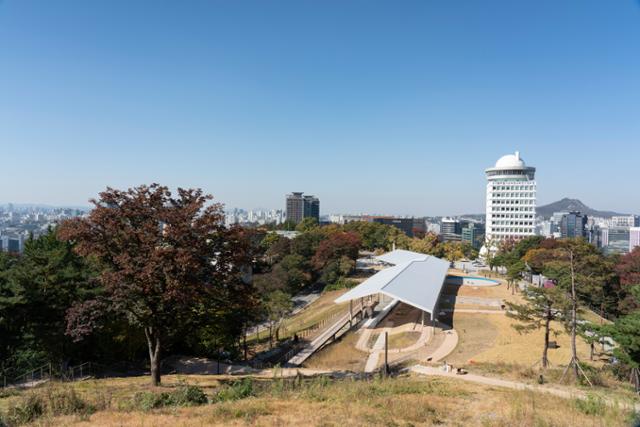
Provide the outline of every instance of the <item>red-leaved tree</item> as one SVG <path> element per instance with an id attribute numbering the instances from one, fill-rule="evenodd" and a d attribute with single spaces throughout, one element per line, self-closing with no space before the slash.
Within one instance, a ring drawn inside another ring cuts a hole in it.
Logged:
<path id="1" fill-rule="evenodd" d="M 627 286 L 640 284 L 640 247 L 635 247 L 631 252 L 623 256 L 616 267 L 616 271 L 620 278 L 620 283 Z"/>
<path id="2" fill-rule="evenodd" d="M 346 232 L 338 231 L 331 234 L 325 239 L 321 241 L 311 261 L 314 268 L 320 270 L 330 262 L 339 259 L 344 256 L 352 260 L 356 260 L 361 244 L 361 240 L 357 234 L 353 232 Z"/>
<path id="3" fill-rule="evenodd" d="M 224 307 L 229 297 L 243 292 L 242 269 L 248 263 L 242 240 L 234 230 L 227 230 L 223 224 L 223 212 L 220 204 L 209 204 L 210 196 L 197 189 L 178 189 L 175 198 L 167 188 L 154 183 L 123 191 L 110 188 L 100 194 L 98 200 L 91 200 L 94 207 L 87 217 L 68 220 L 60 226 L 59 235 L 61 239 L 73 241 L 79 254 L 97 259 L 102 268 L 100 279 L 104 287 L 104 293 L 100 299 L 87 301 L 71 308 L 67 314 L 67 333 L 77 340 L 90 333 L 100 324 L 95 320 L 105 313 L 124 316 L 132 326 L 143 328 L 147 340 L 152 384 L 159 385 L 161 380 L 160 365 L 163 343 L 190 321 L 202 307 Z"/>

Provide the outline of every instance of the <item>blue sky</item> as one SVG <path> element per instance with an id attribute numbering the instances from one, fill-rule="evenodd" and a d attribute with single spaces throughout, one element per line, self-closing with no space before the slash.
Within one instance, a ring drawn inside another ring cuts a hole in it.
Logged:
<path id="1" fill-rule="evenodd" d="M 519 149 L 526 162 L 537 167 L 540 205 L 566 196 L 575 197 L 596 208 L 640 213 L 640 2 L 632 0 L 604 0 L 278 1 L 64 1 L 0 0 L 0 201 L 80 205 L 108 185 L 123 188 L 153 181 L 174 186 L 202 187 L 230 207 L 283 207 L 285 192 L 304 191 L 321 197 L 321 212 L 360 212 L 427 215 L 457 214 L 484 211 L 484 171 L 502 155 Z"/>

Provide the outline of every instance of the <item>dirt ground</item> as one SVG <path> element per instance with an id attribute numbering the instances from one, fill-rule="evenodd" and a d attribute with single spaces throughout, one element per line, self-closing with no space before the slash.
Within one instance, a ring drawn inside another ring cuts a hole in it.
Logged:
<path id="1" fill-rule="evenodd" d="M 388 345 L 390 349 L 400 349 L 408 347 L 416 343 L 420 336 L 421 336 L 421 332 L 411 331 L 390 335 L 389 340 Z"/>
<path id="2" fill-rule="evenodd" d="M 307 360 L 303 366 L 314 369 L 331 369 L 348 370 L 356 372 L 363 372 L 368 355 L 367 353 L 357 350 L 355 346 L 359 336 L 358 334 L 351 332 L 342 337 L 338 341 L 327 346 Z"/>
<path id="3" fill-rule="evenodd" d="M 524 335 L 519 333 L 511 326 L 515 321 L 503 315 L 495 314 L 461 313 L 453 313 L 453 326 L 458 332 L 460 339 L 458 346 L 454 351 L 452 359 L 459 363 L 487 362 L 492 363 L 515 363 L 525 365 L 534 365 L 541 357 L 543 342 L 543 330 L 536 330 Z M 563 332 L 556 336 L 552 336 L 551 340 L 557 341 L 559 348 L 549 350 L 549 359 L 552 365 L 566 364 L 570 359 L 570 336 L 562 330 L 562 325 L 557 323 L 553 325 L 555 329 Z M 582 340 L 578 338 L 578 357 L 585 361 L 589 359 L 589 346 Z"/>
<path id="4" fill-rule="evenodd" d="M 499 333 L 498 329 L 491 320 L 491 316 L 499 316 L 491 314 L 480 315 L 473 313 L 454 313 L 453 318 L 452 325 L 458 334 L 459 342 L 453 353 L 447 357 L 447 362 L 455 364 L 465 364 L 479 354 L 491 348 L 494 344 Z"/>

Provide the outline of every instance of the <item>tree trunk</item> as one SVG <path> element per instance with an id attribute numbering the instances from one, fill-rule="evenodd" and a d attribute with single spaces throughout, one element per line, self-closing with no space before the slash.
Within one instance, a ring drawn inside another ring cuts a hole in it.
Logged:
<path id="1" fill-rule="evenodd" d="M 570 252 L 571 283 L 572 316 L 571 327 L 571 336 L 572 356 L 573 368 L 576 379 L 579 375 L 579 370 L 578 363 L 576 342 L 577 318 L 577 300 L 575 282 L 574 260 L 573 256 L 573 252 Z"/>
<path id="2" fill-rule="evenodd" d="M 160 362 L 161 352 L 161 342 L 159 334 L 149 327 L 144 329 L 149 351 L 151 379 L 152 386 L 159 386 L 161 382 Z"/>
<path id="3" fill-rule="evenodd" d="M 542 359 L 542 367 L 546 369 L 548 366 L 548 350 L 549 346 L 550 326 L 551 319 L 552 315 L 550 305 L 547 308 L 545 319 L 545 326 L 544 345 Z"/>

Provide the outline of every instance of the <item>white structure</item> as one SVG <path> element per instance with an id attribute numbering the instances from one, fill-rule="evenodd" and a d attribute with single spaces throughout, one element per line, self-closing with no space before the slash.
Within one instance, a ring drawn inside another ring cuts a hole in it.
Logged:
<path id="1" fill-rule="evenodd" d="M 394 265 L 377 273 L 335 300 L 337 304 L 377 294 L 381 294 L 395 300 L 401 301 L 430 314 L 431 321 L 436 319 L 438 301 L 446 278 L 450 263 L 446 261 L 432 256 L 404 250 L 395 250 L 375 258 L 385 263 Z"/>
<path id="2" fill-rule="evenodd" d="M 486 240 L 496 244 L 500 241 L 511 239 L 518 240 L 528 236 L 535 235 L 536 195 L 535 168 L 526 165 L 518 152 L 500 157 L 494 167 L 485 170 L 487 179 L 486 200 Z M 481 253 L 486 253 L 487 248 L 482 248 Z"/>
<path id="3" fill-rule="evenodd" d="M 629 252 L 633 251 L 635 247 L 636 247 L 640 246 L 640 227 L 630 227 Z"/>
<path id="4" fill-rule="evenodd" d="M 640 219 L 635 215 L 627 215 L 623 216 L 612 216 L 609 224 L 613 227 L 636 227 L 640 226 Z"/>

